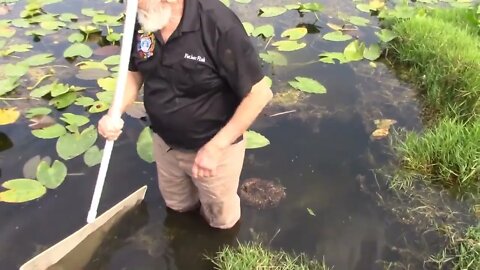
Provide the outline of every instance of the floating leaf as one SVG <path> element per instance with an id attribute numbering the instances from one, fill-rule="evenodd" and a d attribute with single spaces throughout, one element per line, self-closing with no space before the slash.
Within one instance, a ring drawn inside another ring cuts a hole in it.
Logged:
<path id="1" fill-rule="evenodd" d="M 68 92 L 64 94 L 56 97 L 50 100 L 49 104 L 52 105 L 53 105 L 58 109 L 66 108 L 67 107 L 74 103 L 77 97 L 77 94 L 74 92 Z"/>
<path id="2" fill-rule="evenodd" d="M 49 165 L 51 162 L 51 158 L 47 156 L 43 158 L 42 159 L 40 155 L 36 155 L 28 160 L 24 165 L 22 170 L 24 179 L 25 178 L 36 178 L 36 174 L 37 168 L 41 161 L 46 161 Z"/>
<path id="3" fill-rule="evenodd" d="M 245 133 L 246 143 L 246 149 L 255 149 L 264 147 L 270 144 L 270 141 L 264 136 L 259 133 L 256 132 L 251 130 L 249 130 Z"/>
<path id="4" fill-rule="evenodd" d="M 54 61 L 55 59 L 53 55 L 54 54 L 45 53 L 43 54 L 38 54 L 27 58 L 20 62 L 20 63 L 25 64 L 29 66 L 39 66 L 43 65 L 48 64 Z"/>
<path id="5" fill-rule="evenodd" d="M 105 12 L 101 10 L 97 10 L 99 11 L 92 9 L 94 8 L 84 8 L 82 9 L 81 10 L 81 14 L 85 15 L 86 16 L 92 17 L 98 14 L 102 14 Z"/>
<path id="6" fill-rule="evenodd" d="M 14 28 L 7 26 L 0 26 L 0 37 L 10 38 L 15 35 L 16 31 Z"/>
<path id="7" fill-rule="evenodd" d="M 367 26 L 367 24 L 371 21 L 367 19 L 362 17 L 354 16 L 352 16 L 348 18 L 348 21 L 353 24 L 359 26 Z"/>
<path id="8" fill-rule="evenodd" d="M 363 12 L 370 13 L 370 9 L 369 4 L 361 3 L 362 4 L 358 4 L 357 3 L 356 8 L 359 10 Z"/>
<path id="9" fill-rule="evenodd" d="M 25 32 L 25 35 L 30 36 L 44 36 L 55 33 L 57 32 L 53 30 L 48 30 L 39 28 L 37 29 L 30 30 Z"/>
<path id="10" fill-rule="evenodd" d="M 89 35 L 90 34 L 101 32 L 102 31 L 95 26 L 91 25 L 81 25 L 80 27 L 79 25 L 79 30 Z"/>
<path id="11" fill-rule="evenodd" d="M 152 132 L 150 128 L 149 127 L 145 127 L 139 136 L 136 147 L 138 155 L 140 156 L 140 158 L 149 163 L 150 163 L 154 162 L 153 149 L 153 145 Z"/>
<path id="12" fill-rule="evenodd" d="M 60 124 L 54 124 L 54 125 L 44 128 L 40 129 L 32 130 L 32 134 L 36 137 L 42 139 L 51 139 L 59 137 L 65 134 L 66 130 L 64 126 Z"/>
<path id="13" fill-rule="evenodd" d="M 247 22 L 243 22 L 242 24 L 248 36 L 249 34 L 249 36 L 252 35 L 253 31 L 254 31 L 254 27 L 251 23 Z"/>
<path id="14" fill-rule="evenodd" d="M 288 37 L 289 40 L 297 40 L 304 37 L 308 32 L 306 27 L 298 27 L 296 28 L 291 28 L 284 31 L 281 35 L 281 37 Z"/>
<path id="15" fill-rule="evenodd" d="M 380 39 L 382 42 L 387 43 L 398 37 L 393 31 L 387 29 L 383 29 L 379 32 L 381 33 L 375 32 L 375 33 Z"/>
<path id="16" fill-rule="evenodd" d="M 0 80 L 0 96 L 12 91 L 17 87 L 19 86 L 18 78 L 16 77 L 11 77 L 6 79 Z"/>
<path id="17" fill-rule="evenodd" d="M 236 2 L 244 4 L 247 4 L 251 2 L 251 0 L 235 0 Z"/>
<path id="18" fill-rule="evenodd" d="M 74 158 L 81 155 L 91 147 L 93 146 L 97 139 L 97 132 L 94 126 L 92 124 L 82 132 L 77 134 L 67 133 L 60 137 L 57 142 L 56 147 L 57 153 L 62 159 L 67 160 Z"/>
<path id="19" fill-rule="evenodd" d="M 62 13 L 59 17 L 59 19 L 65 22 L 69 22 L 75 20 L 79 19 L 77 18 L 79 17 L 75 14 L 71 13 Z"/>
<path id="20" fill-rule="evenodd" d="M 34 47 L 30 44 L 14 44 L 9 46 L 8 50 L 12 52 L 27 52 L 29 51 Z"/>
<path id="21" fill-rule="evenodd" d="M 34 107 L 36 108 L 32 108 L 27 111 L 26 110 L 25 117 L 28 118 L 32 118 L 38 116 L 47 115 L 51 113 L 52 111 L 50 108 L 46 107 Z"/>
<path id="22" fill-rule="evenodd" d="M 77 41 L 77 43 L 82 42 L 85 40 L 85 36 L 81 33 L 75 32 L 77 33 L 72 33 L 70 36 L 69 34 L 68 41 L 72 43 L 76 43 Z"/>
<path id="23" fill-rule="evenodd" d="M 103 150 L 101 150 L 95 145 L 94 145 L 86 151 L 83 157 L 84 157 L 84 161 L 87 166 L 92 167 L 96 165 L 101 163 L 103 152 Z"/>
<path id="24" fill-rule="evenodd" d="M 109 109 L 109 104 L 103 101 L 95 101 L 91 106 L 88 111 L 88 112 L 93 113 L 97 113 L 105 111 Z"/>
<path id="25" fill-rule="evenodd" d="M 309 2 L 311 3 L 305 3 L 300 5 L 300 7 L 299 11 L 302 12 L 313 12 L 322 11 L 324 6 L 319 3 L 313 2 Z"/>
<path id="26" fill-rule="evenodd" d="M 370 0 L 369 5 L 369 9 L 375 11 L 377 11 L 384 8 L 385 6 L 385 0 Z"/>
<path id="27" fill-rule="evenodd" d="M 16 122 L 20 115 L 20 112 L 14 107 L 10 108 L 0 108 L 0 125 L 5 125 L 10 124 Z"/>
<path id="28" fill-rule="evenodd" d="M 78 115 L 70 113 L 64 113 L 60 119 L 65 122 L 71 125 L 75 125 L 79 127 L 80 127 L 86 124 L 90 121 L 88 117 L 82 115 Z"/>
<path id="29" fill-rule="evenodd" d="M 111 66 L 119 65 L 120 63 L 120 55 L 113 55 L 106 58 L 101 61 L 104 65 L 113 65 Z"/>
<path id="30" fill-rule="evenodd" d="M 287 58 L 282 54 L 278 52 L 274 51 L 267 51 L 267 53 L 260 53 L 259 55 L 262 60 L 273 65 L 282 66 L 286 66 L 288 63 Z"/>
<path id="31" fill-rule="evenodd" d="M 327 52 L 319 55 L 320 57 L 320 61 L 324 63 L 333 64 L 335 63 L 334 60 L 338 60 L 340 64 L 348 62 L 345 57 L 343 53 L 337 52 Z"/>
<path id="32" fill-rule="evenodd" d="M 21 203 L 33 200 L 38 198 L 42 196 L 46 193 L 46 189 L 40 182 L 30 179 L 15 179 L 3 183 L 2 185 L 7 191 L 0 192 L 0 201 L 11 203 Z"/>
<path id="33" fill-rule="evenodd" d="M 11 77 L 20 77 L 24 75 L 28 72 L 29 66 L 25 64 L 19 63 L 17 64 L 6 64 L 4 67 L 4 72 L 6 76 Z"/>
<path id="34" fill-rule="evenodd" d="M 229 7 L 230 5 L 230 0 L 220 0 L 225 6 Z"/>
<path id="35" fill-rule="evenodd" d="M 301 5 L 300 7 L 300 4 L 288 4 L 284 6 L 286 7 L 285 8 L 288 10 L 296 10 L 300 9 Z"/>
<path id="36" fill-rule="evenodd" d="M 121 40 L 122 35 L 118 33 L 112 32 L 113 33 L 109 33 L 106 37 L 106 39 L 110 42 L 115 42 Z"/>
<path id="37" fill-rule="evenodd" d="M 87 45 L 82 43 L 74 43 L 64 51 L 64 54 L 63 54 L 65 58 L 72 57 L 80 56 L 84 58 L 88 58 L 92 56 L 93 52 L 91 48 Z"/>
<path id="38" fill-rule="evenodd" d="M 31 97 L 40 98 L 46 95 L 51 92 L 51 91 L 56 83 L 50 83 L 52 84 L 45 85 L 41 87 L 37 88 L 30 92 L 30 95 Z"/>
<path id="39" fill-rule="evenodd" d="M 266 24 L 255 28 L 252 33 L 252 36 L 257 36 L 262 35 L 266 38 L 268 38 L 274 36 L 274 29 L 273 25 L 269 24 Z"/>
<path id="40" fill-rule="evenodd" d="M 324 39 L 330 41 L 346 41 L 352 39 L 352 36 L 351 36 L 340 31 L 336 31 L 328 33 L 323 36 Z"/>
<path id="41" fill-rule="evenodd" d="M 21 18 L 16 19 L 12 20 L 12 25 L 18 28 L 26 28 L 30 27 L 30 22 L 28 20 Z"/>
<path id="42" fill-rule="evenodd" d="M 371 61 L 374 61 L 380 57 L 382 51 L 381 50 L 380 46 L 378 44 L 374 44 L 364 50 L 363 54 L 364 58 L 365 58 Z"/>
<path id="43" fill-rule="evenodd" d="M 47 188 L 51 189 L 55 189 L 61 185 L 65 179 L 67 172 L 67 168 L 65 164 L 57 160 L 55 160 L 50 168 L 49 163 L 41 161 L 37 168 L 37 172 L 36 174 L 37 180 Z"/>
<path id="44" fill-rule="evenodd" d="M 312 216 L 316 216 L 312 209 L 308 208 L 307 209 L 308 213 Z"/>
<path id="45" fill-rule="evenodd" d="M 298 77 L 295 77 L 296 81 L 289 81 L 289 84 L 293 87 L 304 92 L 321 94 L 326 93 L 326 88 L 316 80 L 309 78 L 297 76 Z"/>
<path id="46" fill-rule="evenodd" d="M 40 27 L 47 30 L 58 30 L 58 29 L 66 26 L 67 25 L 63 22 L 59 21 L 44 21 L 40 22 Z"/>
<path id="47" fill-rule="evenodd" d="M 272 45 L 277 47 L 279 51 L 293 51 L 301 49 L 305 47 L 307 45 L 304 42 L 300 43 L 298 41 L 286 40 L 281 40 L 283 41 L 279 41 L 272 43 Z"/>
<path id="48" fill-rule="evenodd" d="M 261 13 L 260 16 L 263 17 L 272 17 L 280 15 L 286 12 L 287 10 L 286 8 L 282 7 L 263 7 L 260 9 Z"/>
<path id="49" fill-rule="evenodd" d="M 59 83 L 54 83 L 52 86 L 51 91 L 50 93 L 52 97 L 57 97 L 66 93 L 70 90 L 70 87 L 68 85 Z"/>
<path id="50" fill-rule="evenodd" d="M 94 103 L 94 99 L 90 97 L 87 97 L 83 96 L 78 98 L 77 98 L 75 102 L 75 105 L 77 105 L 85 107 L 90 106 Z"/>
<path id="51" fill-rule="evenodd" d="M 115 91 L 116 85 L 116 79 L 114 78 L 109 77 L 105 78 L 102 78 L 97 80 L 98 85 L 104 90 L 107 91 Z"/>
<path id="52" fill-rule="evenodd" d="M 365 48 L 365 44 L 364 43 L 357 40 L 356 40 L 348 44 L 344 50 L 344 53 L 346 60 L 351 61 L 358 61 L 363 59 L 363 53 Z"/>

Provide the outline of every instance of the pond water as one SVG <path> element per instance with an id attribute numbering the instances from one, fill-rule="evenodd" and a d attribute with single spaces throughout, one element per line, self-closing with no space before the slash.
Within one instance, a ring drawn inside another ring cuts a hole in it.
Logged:
<path id="1" fill-rule="evenodd" d="M 417 235 L 408 233 L 414 229 L 397 221 L 379 201 L 364 190 L 374 187 L 381 196 L 390 196 L 384 189 L 385 181 L 373 175 L 372 170 L 389 163 L 388 139 L 372 140 L 370 135 L 375 129 L 374 119 L 392 118 L 397 121 L 396 128 L 421 129 L 418 106 L 413 89 L 397 79 L 395 73 L 379 61 L 375 69 L 366 60 L 349 64 L 326 64 L 316 61 L 320 53 L 328 51 L 343 51 L 347 42 L 327 42 L 320 37 L 329 30 L 327 22 L 338 23 L 338 13 L 368 17 L 371 21 L 367 27 L 361 27 L 354 33 L 369 45 L 378 41 L 373 32 L 378 31 L 376 19 L 355 9 L 355 3 L 349 0 L 335 1 L 322 1 L 326 9 L 318 14 L 319 20 L 311 13 L 301 16 L 296 12 L 291 11 L 275 18 L 259 18 L 256 11 L 263 5 L 258 1 L 243 5 L 232 1 L 231 6 L 243 21 L 248 21 L 256 25 L 271 23 L 275 25 L 277 37 L 285 29 L 302 24 L 309 25 L 310 32 L 305 38 L 308 47 L 298 51 L 285 53 L 290 63 L 287 67 L 271 67 L 265 63 L 264 70 L 273 81 L 273 89 L 276 94 L 290 90 L 287 82 L 297 76 L 311 77 L 323 83 L 328 93 L 320 95 L 296 94 L 294 102 L 272 102 L 252 128 L 269 138 L 271 143 L 268 147 L 247 151 L 242 179 L 253 177 L 276 180 L 286 187 L 287 198 L 276 208 L 264 210 L 243 206 L 241 222 L 232 230 L 220 231 L 210 229 L 199 216 L 192 214 L 174 214 L 166 211 L 157 187 L 154 165 L 141 161 L 136 152 L 136 139 L 146 123 L 126 115 L 126 130 L 115 146 L 99 210 L 103 212 L 141 186 L 146 184 L 149 188 L 144 203 L 114 228 L 105 238 L 101 247 L 85 269 L 211 269 L 212 265 L 205 259 L 204 254 L 212 255 L 224 245 L 259 239 L 271 247 L 297 253 L 304 252 L 325 262 L 336 269 L 384 269 L 380 261 L 402 261 L 402 254 L 398 251 L 408 236 L 414 240 Z M 65 182 L 56 190 L 50 190 L 39 200 L 21 204 L 0 203 L 0 269 L 15 269 L 33 256 L 69 235 L 84 225 L 99 167 L 87 168 L 80 157 L 67 162 L 70 174 Z M 32 136 L 24 119 L 16 124 L 0 127 L 0 182 L 20 177 L 23 164 L 35 155 L 56 157 L 54 141 L 38 139 Z M 73 12 L 78 14 L 81 8 L 89 7 L 102 8 L 117 14 L 122 10 L 122 4 L 66 0 L 46 8 L 48 12 Z M 62 30 L 58 37 L 45 37 L 34 43 L 36 52 L 53 52 L 60 58 L 68 43 L 60 37 L 72 30 Z M 97 87 L 95 82 L 78 80 L 72 77 L 66 82 L 81 86 Z M 15 18 L 23 8 L 21 1 L 11 6 L 13 10 L 4 18 Z M 251 38 L 257 43 L 259 52 L 265 51 L 266 40 Z M 267 1 L 271 6 L 295 3 L 295 1 Z M 59 64 L 69 66 L 75 71 L 74 64 L 61 59 Z M 268 115 L 291 110 L 295 112 L 272 117 Z M 32 106 L 32 104 L 9 102 L 17 106 Z M 92 115 L 91 122 L 96 123 L 100 115 Z M 89 42 L 93 49 L 99 46 L 96 42 Z M 96 144 L 103 148 L 103 141 L 99 139 Z"/>

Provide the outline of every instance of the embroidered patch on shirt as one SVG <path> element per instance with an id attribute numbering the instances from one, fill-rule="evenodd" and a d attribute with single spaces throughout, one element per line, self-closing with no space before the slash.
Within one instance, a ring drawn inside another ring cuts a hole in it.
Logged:
<path id="1" fill-rule="evenodd" d="M 137 37 L 137 52 L 140 57 L 144 59 L 150 58 L 154 54 L 155 42 L 155 37 L 153 33 L 139 33 Z"/>

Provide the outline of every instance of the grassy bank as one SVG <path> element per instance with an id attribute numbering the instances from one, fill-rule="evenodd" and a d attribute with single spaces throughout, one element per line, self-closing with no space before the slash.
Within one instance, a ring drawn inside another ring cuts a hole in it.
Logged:
<path id="1" fill-rule="evenodd" d="M 391 183 L 393 188 L 404 190 L 414 186 L 419 179 L 438 184 L 450 190 L 455 190 L 460 197 L 467 193 L 479 199 L 480 191 L 480 36 L 478 16 L 475 11 L 464 9 L 435 9 L 409 19 L 394 19 L 391 28 L 400 37 L 389 44 L 389 60 L 397 66 L 404 68 L 411 81 L 417 85 L 423 102 L 427 126 L 422 133 L 408 132 L 394 138 L 394 148 L 400 162 L 401 170 Z M 452 238 L 442 253 L 428 260 L 437 264 L 438 269 L 480 269 L 480 227 L 472 227 L 467 231 L 462 233 L 462 239 Z"/>
<path id="2" fill-rule="evenodd" d="M 234 248 L 226 246 L 220 251 L 219 251 L 215 257 L 210 259 L 215 264 L 215 269 L 222 270 L 260 270 L 264 269 L 287 270 L 324 270 L 328 269 L 324 263 L 308 259 L 305 255 L 292 256 L 282 251 L 272 251 L 267 249 L 260 244 L 248 243 L 246 244 L 240 244 L 238 247 Z"/>

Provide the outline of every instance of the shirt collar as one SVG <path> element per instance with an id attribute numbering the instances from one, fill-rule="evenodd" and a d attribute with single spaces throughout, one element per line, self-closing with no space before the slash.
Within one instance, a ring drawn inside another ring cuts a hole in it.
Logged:
<path id="1" fill-rule="evenodd" d="M 180 24 L 180 28 L 181 32 L 189 32 L 198 30 L 200 25 L 199 18 L 199 0 L 184 0 L 184 8 L 182 18 Z"/>

